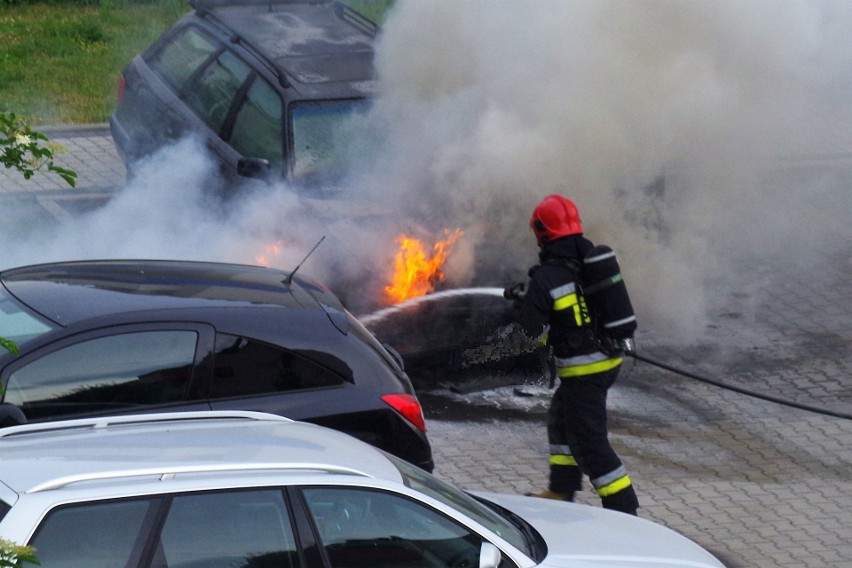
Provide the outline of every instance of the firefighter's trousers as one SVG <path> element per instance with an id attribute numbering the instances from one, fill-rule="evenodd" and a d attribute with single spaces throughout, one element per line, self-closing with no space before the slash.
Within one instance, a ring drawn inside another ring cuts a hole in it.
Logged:
<path id="1" fill-rule="evenodd" d="M 582 488 L 582 475 L 588 476 L 596 492 L 600 497 L 604 508 L 635 514 L 639 504 L 635 491 L 620 459 L 609 443 L 608 437 L 606 404 L 608 389 L 616 380 L 620 366 L 606 372 L 584 376 L 563 378 L 552 399 L 549 412 L 548 433 L 550 448 L 550 490 L 571 496 Z"/>

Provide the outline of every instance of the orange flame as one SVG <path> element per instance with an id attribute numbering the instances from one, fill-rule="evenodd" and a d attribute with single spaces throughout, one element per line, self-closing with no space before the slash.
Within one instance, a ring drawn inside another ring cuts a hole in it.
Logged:
<path id="1" fill-rule="evenodd" d="M 269 244 L 264 247 L 264 254 L 258 255 L 255 259 L 255 263 L 261 266 L 268 267 L 270 263 L 270 257 L 276 258 L 281 254 L 283 244 L 281 240 L 276 241 L 276 242 Z"/>
<path id="2" fill-rule="evenodd" d="M 453 232 L 446 228 L 444 232 L 445 238 L 433 244 L 431 256 L 427 257 L 426 251 L 422 242 L 415 238 L 404 235 L 400 235 L 397 240 L 400 244 L 400 249 L 395 256 L 393 272 L 390 285 L 385 287 L 385 292 L 389 300 L 393 303 L 399 303 L 405 300 L 418 297 L 433 291 L 435 282 L 443 279 L 444 275 L 441 269 L 453 245 L 464 233 L 458 229 Z"/>

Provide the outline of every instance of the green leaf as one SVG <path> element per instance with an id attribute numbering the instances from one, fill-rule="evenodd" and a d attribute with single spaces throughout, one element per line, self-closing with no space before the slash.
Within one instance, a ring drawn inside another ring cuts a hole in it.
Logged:
<path id="1" fill-rule="evenodd" d="M 0 345 L 11 353 L 16 356 L 19 354 L 19 350 L 16 344 L 10 340 L 6 339 L 7 338 L 0 337 Z"/>

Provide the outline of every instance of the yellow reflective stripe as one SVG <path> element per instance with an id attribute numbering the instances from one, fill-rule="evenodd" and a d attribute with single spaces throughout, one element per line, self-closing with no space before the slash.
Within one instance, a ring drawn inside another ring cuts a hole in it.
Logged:
<path id="1" fill-rule="evenodd" d="M 582 376 L 604 372 L 613 369 L 622 363 L 623 358 L 620 357 L 589 364 L 557 368 L 557 375 L 562 378 Z"/>
<path id="2" fill-rule="evenodd" d="M 601 487 L 596 488 L 597 494 L 601 497 L 605 497 L 610 496 L 632 485 L 629 476 L 625 475 L 611 483 Z"/>
<path id="3" fill-rule="evenodd" d="M 555 362 L 558 367 L 571 367 L 595 363 L 610 359 L 610 356 L 600 351 L 597 351 L 592 353 L 563 358 L 559 357 L 554 358 Z"/>
<path id="4" fill-rule="evenodd" d="M 549 459 L 550 465 L 571 466 L 576 466 L 578 465 L 574 457 L 570 455 L 551 455 Z"/>
<path id="5" fill-rule="evenodd" d="M 576 293 L 574 293 L 555 299 L 553 306 L 554 311 L 561 311 L 569 308 L 576 305 L 578 303 L 578 299 Z"/>
<path id="6" fill-rule="evenodd" d="M 554 302 L 553 307 L 553 311 L 561 311 L 573 308 L 575 323 L 579 328 L 584 323 L 590 323 L 590 319 L 587 314 L 582 298 L 578 297 L 576 293 L 556 299 Z"/>

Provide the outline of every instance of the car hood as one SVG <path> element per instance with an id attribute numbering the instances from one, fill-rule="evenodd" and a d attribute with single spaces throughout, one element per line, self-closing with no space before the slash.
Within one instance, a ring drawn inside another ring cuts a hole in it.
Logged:
<path id="1" fill-rule="evenodd" d="M 725 568 L 722 564 L 708 552 L 687 538 L 661 525 L 629 515 L 589 506 L 530 497 L 485 493 L 477 493 L 477 495 L 508 509 L 530 523 L 545 539 L 548 551 L 539 568 L 602 568 L 668 568 L 679 567 L 702 568 Z"/>

